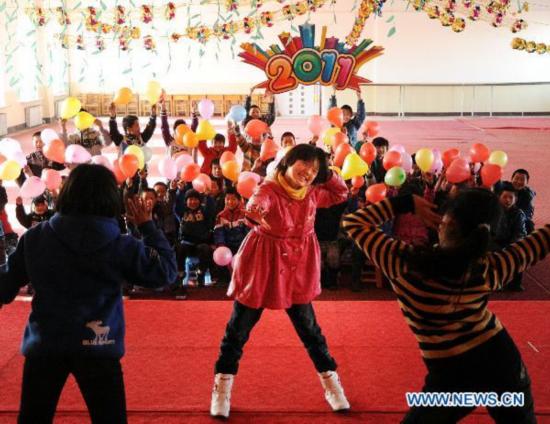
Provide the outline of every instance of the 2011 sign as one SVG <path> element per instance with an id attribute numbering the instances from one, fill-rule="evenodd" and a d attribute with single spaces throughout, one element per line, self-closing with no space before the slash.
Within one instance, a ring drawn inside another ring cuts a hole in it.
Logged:
<path id="1" fill-rule="evenodd" d="M 347 87 L 352 76 L 356 62 L 354 56 L 347 54 L 340 54 L 338 51 L 330 49 L 319 52 L 313 49 L 302 49 L 291 58 L 284 54 L 277 54 L 271 57 L 267 63 L 265 70 L 268 80 L 268 91 L 275 93 L 281 93 L 295 89 L 299 84 L 308 85 L 319 83 L 323 85 L 333 85 L 338 89 L 343 89 Z"/>
<path id="2" fill-rule="evenodd" d="M 319 84 L 334 87 L 339 90 L 348 88 L 359 91 L 360 85 L 372 82 L 357 75 L 359 68 L 365 63 L 383 54 L 383 47 L 377 46 L 370 46 L 373 40 L 365 40 L 348 48 L 335 37 L 326 38 L 326 27 L 323 26 L 320 46 L 314 46 L 315 32 L 315 25 L 305 24 L 300 26 L 300 37 L 291 37 L 289 33 L 282 33 L 278 36 L 284 48 L 272 44 L 266 51 L 255 43 L 245 43 L 241 46 L 244 51 L 239 54 L 243 61 L 263 70 L 267 76 L 268 80 L 256 85 L 256 88 L 264 88 L 273 93 L 281 93 L 295 89 L 299 85 L 306 85 Z"/>

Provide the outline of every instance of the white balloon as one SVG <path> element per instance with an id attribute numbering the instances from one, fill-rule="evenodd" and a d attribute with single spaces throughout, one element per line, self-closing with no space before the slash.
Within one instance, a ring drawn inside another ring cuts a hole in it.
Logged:
<path id="1" fill-rule="evenodd" d="M 158 166 L 159 172 L 163 177 L 172 180 L 176 178 L 178 172 L 176 162 L 167 156 L 159 160 Z"/>
<path id="2" fill-rule="evenodd" d="M 55 139 L 60 139 L 60 137 L 57 133 L 57 132 L 50 128 L 45 128 L 47 129 L 42 130 L 40 134 L 41 138 L 44 143 L 48 143 L 51 141 Z"/>
<path id="3" fill-rule="evenodd" d="M 175 161 L 177 168 L 177 172 L 181 172 L 184 166 L 193 162 L 193 158 L 187 153 L 180 153 L 177 157 L 176 155 Z"/>
<path id="4" fill-rule="evenodd" d="M 91 155 L 83 146 L 75 144 L 71 144 L 66 148 L 65 153 L 65 163 L 80 164 L 89 162 L 91 159 Z"/>
<path id="5" fill-rule="evenodd" d="M 6 157 L 7 158 L 12 158 L 15 153 L 19 151 L 22 151 L 20 144 L 18 141 L 10 138 L 6 138 L 0 141 L 0 153 Z"/>
<path id="6" fill-rule="evenodd" d="M 27 198 L 33 198 L 38 196 L 44 193 L 46 186 L 45 182 L 38 177 L 33 176 L 26 179 L 22 186 L 20 190 L 20 196 Z"/>
<path id="7" fill-rule="evenodd" d="M 17 151 L 12 155 L 11 159 L 15 161 L 23 168 L 27 165 L 27 162 L 25 154 L 21 151 Z"/>
<path id="8" fill-rule="evenodd" d="M 266 172 L 267 176 L 271 176 L 270 177 L 275 175 L 277 163 L 275 163 L 275 160 L 267 165 Z"/>
<path id="9" fill-rule="evenodd" d="M 153 155 L 153 153 L 152 149 L 146 146 L 142 146 L 141 148 L 144 155 L 144 160 L 146 163 L 150 161 Z"/>

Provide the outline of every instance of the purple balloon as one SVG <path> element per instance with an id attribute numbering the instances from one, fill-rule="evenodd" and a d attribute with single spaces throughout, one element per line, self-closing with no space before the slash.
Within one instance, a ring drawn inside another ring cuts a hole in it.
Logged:
<path id="1" fill-rule="evenodd" d="M 402 152 L 401 155 L 402 162 L 401 166 L 404 170 L 406 173 L 410 173 L 412 170 L 413 163 L 412 158 L 412 156 L 406 152 Z"/>
<path id="2" fill-rule="evenodd" d="M 200 114 L 203 119 L 209 119 L 213 116 L 214 112 L 214 103 L 209 99 L 202 99 L 199 103 L 198 105 L 198 109 Z"/>

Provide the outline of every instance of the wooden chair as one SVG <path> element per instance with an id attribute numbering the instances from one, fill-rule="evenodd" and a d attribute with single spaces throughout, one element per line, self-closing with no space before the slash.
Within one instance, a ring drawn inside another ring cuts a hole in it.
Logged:
<path id="1" fill-rule="evenodd" d="M 228 113 L 233 105 L 244 105 L 245 98 L 242 97 L 244 96 L 238 95 L 224 95 L 223 97 L 224 109 L 224 115 Z"/>
<path id="2" fill-rule="evenodd" d="M 127 115 L 134 115 L 139 116 L 139 96 L 136 94 L 134 94 L 132 100 L 128 103 L 127 108 Z"/>
<path id="3" fill-rule="evenodd" d="M 165 107 L 167 111 L 168 116 L 170 116 L 172 115 L 173 107 L 173 100 L 171 95 L 166 95 L 165 98 Z M 160 104 L 159 107 L 158 113 L 160 114 Z"/>
<path id="4" fill-rule="evenodd" d="M 173 112 L 171 115 L 178 117 L 186 116 L 190 116 L 190 103 L 188 95 L 174 95 L 170 97 L 172 98 Z"/>
<path id="5" fill-rule="evenodd" d="M 220 116 L 224 117 L 227 112 L 225 109 L 224 104 L 224 96 L 222 95 L 208 95 L 207 98 L 211 100 L 214 104 L 214 116 Z"/>
<path id="6" fill-rule="evenodd" d="M 109 116 L 110 114 L 110 105 L 113 101 L 114 97 L 112 94 L 104 94 L 102 95 L 101 106 L 101 115 L 104 116 Z"/>
<path id="7" fill-rule="evenodd" d="M 101 94 L 91 93 L 86 95 L 85 109 L 94 116 L 99 116 L 101 113 L 101 103 L 102 101 Z"/>
<path id="8" fill-rule="evenodd" d="M 196 108 L 196 106 L 200 101 L 206 97 L 205 95 L 189 95 L 190 107 L 190 114 L 192 113 L 194 109 L 194 104 Z"/>
<path id="9" fill-rule="evenodd" d="M 151 112 L 151 105 L 149 101 L 145 99 L 141 99 L 139 102 L 139 112 L 138 116 L 150 116 Z"/>

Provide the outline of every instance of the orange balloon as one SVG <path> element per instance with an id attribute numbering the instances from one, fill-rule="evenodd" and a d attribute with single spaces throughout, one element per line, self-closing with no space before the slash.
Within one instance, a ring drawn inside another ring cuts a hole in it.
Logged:
<path id="1" fill-rule="evenodd" d="M 347 155 L 353 153 L 353 148 L 347 143 L 343 143 L 338 146 L 335 151 L 334 158 L 334 165 L 340 168 L 341 168 Z"/>
<path id="2" fill-rule="evenodd" d="M 341 132 L 338 132 L 332 136 L 333 142 L 332 147 L 333 145 L 333 149 L 337 148 L 339 146 L 344 143 L 349 143 L 349 139 L 347 135 Z"/>
<path id="3" fill-rule="evenodd" d="M 200 167 L 198 164 L 194 163 L 191 163 L 187 164 L 182 168 L 181 177 L 185 182 L 191 182 L 200 175 Z"/>
<path id="4" fill-rule="evenodd" d="M 6 159 L 7 159 L 4 155 L 0 154 L 0 164 L 6 161 Z"/>
<path id="5" fill-rule="evenodd" d="M 251 119 L 247 124 L 245 128 L 245 133 L 254 139 L 259 139 L 264 133 L 268 131 L 269 127 L 265 122 L 258 119 Z"/>
<path id="6" fill-rule="evenodd" d="M 280 148 L 278 144 L 272 139 L 268 137 L 262 144 L 260 152 L 260 160 L 264 162 L 275 157 L 277 153 Z"/>
<path id="7" fill-rule="evenodd" d="M 184 145 L 183 140 L 183 135 L 181 135 L 177 133 L 175 133 L 174 136 L 174 140 L 176 144 L 182 146 Z"/>
<path id="8" fill-rule="evenodd" d="M 226 178 L 234 182 L 238 180 L 238 176 L 240 171 L 240 166 L 237 161 L 233 160 L 234 161 L 230 161 L 226 162 L 221 166 L 222 170 L 222 175 Z"/>
<path id="9" fill-rule="evenodd" d="M 475 163 L 478 162 L 485 162 L 489 159 L 490 153 L 489 149 L 483 144 L 481 143 L 474 143 L 470 150 L 470 154 L 471 162 Z"/>
<path id="10" fill-rule="evenodd" d="M 368 142 L 363 144 L 360 149 L 359 154 L 364 161 L 369 165 L 373 162 L 377 155 L 376 148 L 371 142 Z"/>
<path id="11" fill-rule="evenodd" d="M 501 179 L 503 174 L 502 169 L 499 165 L 493 164 L 484 164 L 480 172 L 483 186 L 488 187 L 492 186 Z"/>
<path id="12" fill-rule="evenodd" d="M 401 153 L 397 151 L 389 151 L 385 153 L 383 160 L 383 166 L 385 170 L 388 170 L 394 167 L 400 167 L 402 164 L 402 160 Z"/>
<path id="13" fill-rule="evenodd" d="M 248 199 L 253 195 L 254 191 L 258 185 L 257 181 L 253 178 L 249 177 L 242 180 L 238 182 L 237 186 L 237 190 L 240 195 L 244 198 Z"/>
<path id="14" fill-rule="evenodd" d="M 337 107 L 332 107 L 334 108 L 330 108 L 327 112 L 327 118 L 330 123 L 335 126 L 339 128 L 343 126 L 343 110 Z"/>
<path id="15" fill-rule="evenodd" d="M 195 133 L 191 131 L 187 131 L 183 136 L 183 145 L 190 148 L 194 148 L 198 145 L 198 141 L 197 137 Z"/>
<path id="16" fill-rule="evenodd" d="M 382 183 L 378 183 L 380 184 L 375 184 L 368 187 L 366 193 L 366 198 L 369 202 L 374 203 L 378 202 L 382 200 L 386 197 L 387 189 L 386 185 Z"/>
<path id="17" fill-rule="evenodd" d="M 118 160 L 114 160 L 112 164 L 113 166 L 113 172 L 115 176 L 116 180 L 119 185 L 123 183 L 126 179 L 126 177 L 122 172 L 120 168 Z"/>
<path id="18" fill-rule="evenodd" d="M 181 124 L 176 127 L 176 134 L 180 136 L 181 137 L 191 130 L 188 126 L 184 124 Z"/>
<path id="19" fill-rule="evenodd" d="M 351 179 L 352 186 L 357 189 L 361 188 L 364 185 L 365 181 L 364 177 L 362 176 L 356 176 Z"/>
<path id="20" fill-rule="evenodd" d="M 454 147 L 443 152 L 442 156 L 442 160 L 445 168 L 448 168 L 453 161 L 460 156 L 460 151 Z"/>
<path id="21" fill-rule="evenodd" d="M 229 161 L 235 161 L 236 159 L 235 154 L 230 151 L 227 151 L 223 152 L 219 159 L 220 165 L 220 166 Z"/>
<path id="22" fill-rule="evenodd" d="M 119 166 L 122 173 L 126 178 L 130 178 L 134 176 L 139 168 L 139 160 L 135 155 L 131 154 L 125 154 L 119 158 Z"/>
<path id="23" fill-rule="evenodd" d="M 369 137 L 374 137 L 377 135 L 378 135 L 379 130 L 379 126 L 378 122 L 374 121 L 368 121 L 366 124 L 366 128 L 368 136 Z"/>
<path id="24" fill-rule="evenodd" d="M 63 141 L 59 139 L 53 139 L 43 147 L 43 152 L 47 159 L 60 163 L 65 163 L 65 145 Z"/>

